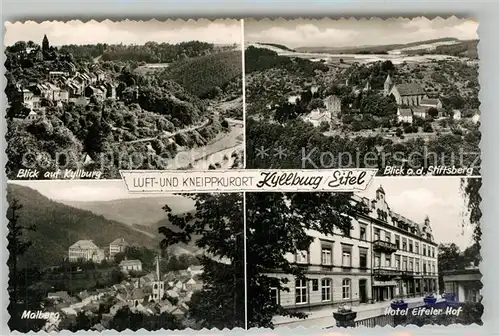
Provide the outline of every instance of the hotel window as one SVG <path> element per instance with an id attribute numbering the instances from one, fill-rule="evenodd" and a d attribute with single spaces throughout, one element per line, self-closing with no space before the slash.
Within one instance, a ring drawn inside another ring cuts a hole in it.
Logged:
<path id="1" fill-rule="evenodd" d="M 397 247 L 397 249 L 400 249 L 400 237 L 399 235 L 395 235 L 395 243 Z"/>
<path id="2" fill-rule="evenodd" d="M 407 251 L 407 238 L 403 238 L 402 246 L 402 250 L 405 251 Z"/>
<path id="3" fill-rule="evenodd" d="M 420 272 L 420 266 L 419 261 L 416 261 L 415 264 L 415 270 L 416 272 Z"/>
<path id="4" fill-rule="evenodd" d="M 409 240 L 409 252 L 412 252 L 413 254 L 413 242 L 410 238 Z"/>
<path id="5" fill-rule="evenodd" d="M 403 257 L 403 267 L 402 271 L 407 271 L 407 258 L 405 257 Z"/>
<path id="6" fill-rule="evenodd" d="M 385 266 L 387 267 L 391 267 L 391 257 L 390 255 L 386 255 L 385 260 Z"/>
<path id="7" fill-rule="evenodd" d="M 409 261 L 409 271 L 413 271 L 413 261 Z"/>
<path id="8" fill-rule="evenodd" d="M 350 246 L 347 246 L 343 245 L 342 248 L 342 267 L 351 267 L 352 265 L 352 250 Z"/>
<path id="9" fill-rule="evenodd" d="M 322 279 L 321 282 L 321 289 L 322 301 L 330 301 L 331 299 L 331 280 L 329 279 Z"/>
<path id="10" fill-rule="evenodd" d="M 385 233 L 385 240 L 390 243 L 391 241 L 391 233 L 387 231 Z"/>
<path id="11" fill-rule="evenodd" d="M 423 265 L 423 272 L 424 274 L 427 273 L 427 265 L 424 261 L 422 265 Z"/>
<path id="12" fill-rule="evenodd" d="M 312 284 L 312 291 L 318 291 L 319 289 L 319 283 L 318 279 L 313 279 L 311 280 Z"/>
<path id="13" fill-rule="evenodd" d="M 436 266 L 432 265 L 432 273 L 435 273 L 435 267 Z"/>
<path id="14" fill-rule="evenodd" d="M 270 287 L 270 291 L 271 301 L 276 304 L 280 304 L 279 303 L 278 289 L 275 287 Z"/>
<path id="15" fill-rule="evenodd" d="M 374 241 L 376 241 L 380 239 L 380 229 L 376 228 L 374 230 Z"/>
<path id="16" fill-rule="evenodd" d="M 332 259 L 332 247 L 323 246 L 322 249 L 322 265 L 329 266 L 330 266 L 333 264 Z"/>
<path id="17" fill-rule="evenodd" d="M 381 265 L 381 257 L 380 253 L 376 253 L 374 259 L 375 257 L 375 267 L 380 267 Z"/>
<path id="18" fill-rule="evenodd" d="M 432 253 L 432 257 L 435 257 L 435 249 L 433 248 L 431 248 Z"/>
<path id="19" fill-rule="evenodd" d="M 422 255 L 425 256 L 426 256 L 427 252 L 426 254 L 426 245 L 423 244 L 422 246 L 423 250 Z"/>
<path id="20" fill-rule="evenodd" d="M 342 282 L 342 298 L 345 299 L 350 299 L 351 289 L 351 280 L 349 279 L 343 279 Z"/>
<path id="21" fill-rule="evenodd" d="M 366 240 L 366 227 L 364 226 L 360 226 L 360 240 Z"/>
<path id="22" fill-rule="evenodd" d="M 368 268 L 367 261 L 367 254 L 368 254 L 366 249 L 361 249 L 360 247 L 359 251 L 360 255 L 359 259 L 360 261 L 360 268 Z"/>
<path id="23" fill-rule="evenodd" d="M 296 258 L 296 263 L 307 264 L 308 262 L 308 251 L 297 251 Z"/>
<path id="24" fill-rule="evenodd" d="M 300 279 L 302 280 L 296 280 L 295 288 L 296 304 L 302 304 L 307 303 L 307 283 L 305 279 Z"/>
<path id="25" fill-rule="evenodd" d="M 344 229 L 342 231 L 344 236 L 347 237 L 351 237 L 351 229 L 352 229 L 349 225 L 349 227 L 342 228 Z"/>
<path id="26" fill-rule="evenodd" d="M 396 267 L 397 270 L 400 270 L 401 265 L 400 260 L 400 256 L 396 255 L 395 257 Z"/>
<path id="27" fill-rule="evenodd" d="M 415 242 L 415 253 L 420 254 L 419 247 L 419 243 L 417 242 Z"/>

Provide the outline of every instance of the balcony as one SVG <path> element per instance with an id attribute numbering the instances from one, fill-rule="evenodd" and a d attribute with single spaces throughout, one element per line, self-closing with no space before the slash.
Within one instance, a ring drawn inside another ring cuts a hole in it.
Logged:
<path id="1" fill-rule="evenodd" d="M 381 240 L 375 240 L 373 243 L 373 247 L 374 251 L 388 253 L 392 253 L 397 251 L 397 247 L 396 244 L 389 242 Z"/>
<path id="2" fill-rule="evenodd" d="M 376 280 L 387 281 L 400 276 L 401 275 L 401 271 L 394 267 L 375 267 L 373 270 L 373 275 Z"/>
<path id="3" fill-rule="evenodd" d="M 418 275 L 418 272 L 414 271 L 410 271 L 408 270 L 406 271 L 402 271 L 401 274 L 402 279 L 413 279 L 414 277 L 414 276 Z"/>

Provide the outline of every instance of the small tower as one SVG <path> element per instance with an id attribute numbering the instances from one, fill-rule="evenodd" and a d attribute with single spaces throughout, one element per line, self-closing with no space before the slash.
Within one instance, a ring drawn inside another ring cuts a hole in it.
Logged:
<path id="1" fill-rule="evenodd" d="M 392 80 L 389 74 L 388 74 L 386 79 L 384 83 L 384 95 L 388 96 L 392 88 L 393 84 Z"/>
<path id="2" fill-rule="evenodd" d="M 159 264 L 159 258 L 160 260 L 159 254 L 156 258 L 156 278 L 153 282 L 152 296 L 152 300 L 157 303 L 157 302 L 161 301 L 164 295 L 164 283 L 161 279 L 160 269 Z"/>
<path id="3" fill-rule="evenodd" d="M 377 200 L 383 200 L 385 196 L 385 192 L 382 186 L 380 185 L 376 192 L 376 196 Z"/>

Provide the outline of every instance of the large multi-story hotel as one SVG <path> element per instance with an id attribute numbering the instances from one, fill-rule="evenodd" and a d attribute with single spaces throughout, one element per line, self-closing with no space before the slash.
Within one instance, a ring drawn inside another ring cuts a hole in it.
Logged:
<path id="1" fill-rule="evenodd" d="M 314 307 L 328 305 L 370 303 L 401 298 L 421 296 L 431 292 L 436 293 L 438 289 L 437 245 L 434 241 L 429 218 L 423 215 L 421 225 L 392 211 L 386 202 L 384 189 L 380 186 L 376 192 L 376 197 L 372 200 L 354 195 L 352 199 L 353 205 L 360 204 L 360 210 L 355 217 L 351 219 L 352 229 L 345 232 L 339 230 L 334 235 L 326 236 L 313 230 L 306 233 L 315 238 L 308 250 L 288 255 L 287 259 L 291 262 L 300 264 L 307 268 L 306 273 L 307 280 L 300 280 L 278 272 L 267 275 L 279 278 L 288 277 L 290 281 L 286 284 L 290 291 L 282 291 L 272 290 L 273 297 L 285 308 L 308 309 Z"/>
<path id="2" fill-rule="evenodd" d="M 105 255 L 103 250 L 98 247 L 93 241 L 89 240 L 80 240 L 75 243 L 69 247 L 68 256 L 70 262 L 87 261 L 91 261 L 97 263 L 101 263 L 105 259 Z"/>

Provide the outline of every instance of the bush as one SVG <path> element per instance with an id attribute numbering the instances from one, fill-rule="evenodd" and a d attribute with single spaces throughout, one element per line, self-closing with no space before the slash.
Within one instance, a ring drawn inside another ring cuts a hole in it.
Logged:
<path id="1" fill-rule="evenodd" d="M 430 123 L 426 123 L 423 127 L 423 131 L 426 133 L 432 133 L 434 131 L 431 124 Z"/>
<path id="2" fill-rule="evenodd" d="M 396 136 L 400 137 L 402 134 L 403 133 L 400 128 L 397 128 L 396 131 Z"/>

